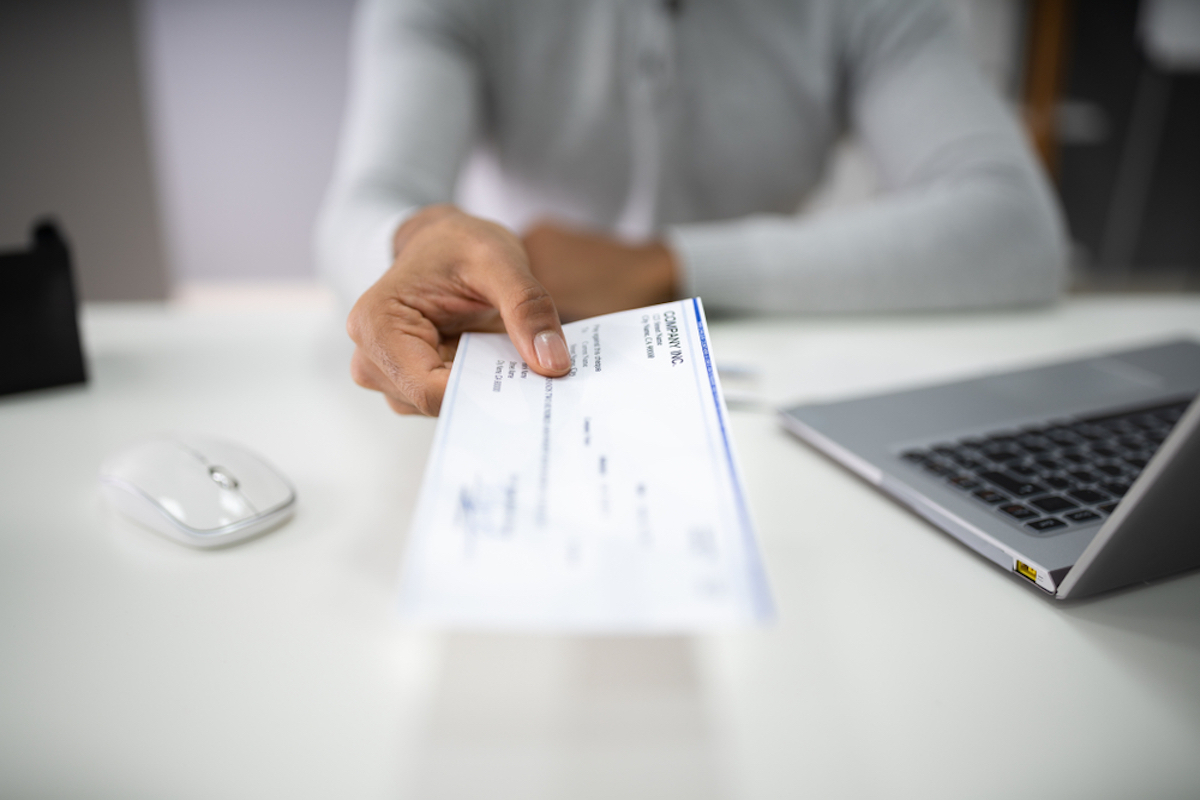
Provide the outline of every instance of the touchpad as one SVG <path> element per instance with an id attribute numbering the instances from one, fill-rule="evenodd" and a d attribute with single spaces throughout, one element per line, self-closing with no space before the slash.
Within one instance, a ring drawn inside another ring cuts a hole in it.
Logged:
<path id="1" fill-rule="evenodd" d="M 1124 399 L 1140 399 L 1148 390 L 1161 389 L 1166 383 L 1161 376 L 1115 358 L 1098 358 L 1079 363 L 1058 365 L 989 379 L 991 389 L 1031 409 L 1046 407 L 1051 414 L 1055 408 L 1119 402 Z"/>

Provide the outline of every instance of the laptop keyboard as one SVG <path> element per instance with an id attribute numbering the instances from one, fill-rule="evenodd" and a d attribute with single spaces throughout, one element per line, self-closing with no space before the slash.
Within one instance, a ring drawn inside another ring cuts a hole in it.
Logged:
<path id="1" fill-rule="evenodd" d="M 1035 535 L 1056 534 L 1103 519 L 1111 513 L 1189 405 L 1190 399 L 1148 407 L 965 438 L 901 453 L 903 459 L 944 480 L 1011 523 Z"/>

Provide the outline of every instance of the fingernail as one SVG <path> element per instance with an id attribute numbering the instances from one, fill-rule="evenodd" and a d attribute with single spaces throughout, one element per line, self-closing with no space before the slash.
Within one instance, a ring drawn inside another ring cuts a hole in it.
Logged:
<path id="1" fill-rule="evenodd" d="M 554 331 L 543 331 L 535 336 L 534 341 L 535 352 L 542 369 L 559 372 L 569 369 L 571 365 L 569 353 L 565 342 L 561 335 Z"/>

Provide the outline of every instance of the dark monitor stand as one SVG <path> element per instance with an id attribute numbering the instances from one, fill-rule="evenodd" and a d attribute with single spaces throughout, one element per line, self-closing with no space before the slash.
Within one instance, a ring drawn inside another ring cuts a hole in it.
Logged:
<path id="1" fill-rule="evenodd" d="M 51 222 L 41 222 L 34 228 L 32 245 L 30 250 L 0 253 L 0 395 L 85 382 L 87 378 L 77 321 L 77 302 L 73 284 L 69 250 L 59 230 Z"/>

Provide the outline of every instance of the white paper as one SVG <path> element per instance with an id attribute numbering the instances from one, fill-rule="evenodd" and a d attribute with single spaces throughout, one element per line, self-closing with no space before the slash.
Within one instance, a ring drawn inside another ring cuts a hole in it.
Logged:
<path id="1" fill-rule="evenodd" d="M 773 614 L 728 429 L 728 418 L 712 358 L 702 306 L 697 298 L 603 316 L 563 326 L 574 364 L 570 376 L 549 380 L 528 369 L 505 334 L 467 334 L 462 337 L 450 377 L 409 541 L 401 601 L 403 612 L 422 621 L 452 626 L 612 631 L 686 630 L 764 620 Z"/>

